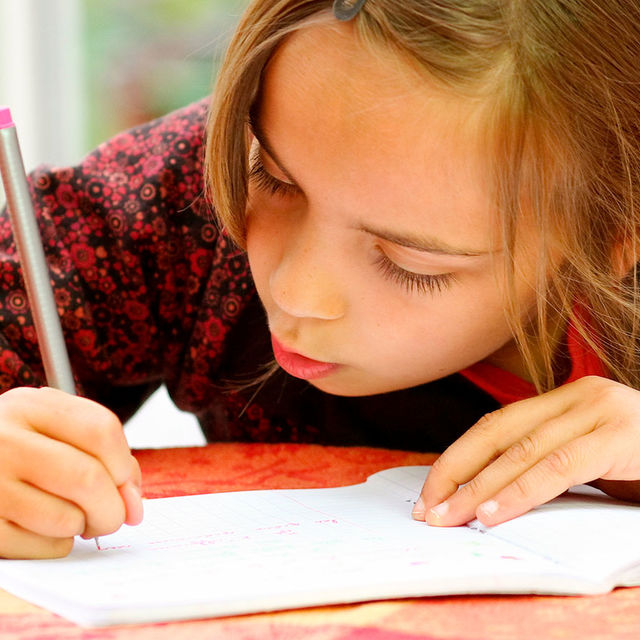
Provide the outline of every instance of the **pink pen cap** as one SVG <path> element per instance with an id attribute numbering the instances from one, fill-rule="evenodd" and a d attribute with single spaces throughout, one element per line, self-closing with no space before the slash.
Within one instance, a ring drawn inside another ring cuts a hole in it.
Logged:
<path id="1" fill-rule="evenodd" d="M 4 106 L 0 106 L 0 129 L 6 128 L 10 127 L 15 126 L 13 121 L 9 107 Z"/>

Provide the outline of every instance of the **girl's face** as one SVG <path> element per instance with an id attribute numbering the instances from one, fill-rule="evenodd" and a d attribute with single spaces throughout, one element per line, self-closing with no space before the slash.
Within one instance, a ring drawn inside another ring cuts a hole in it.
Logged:
<path id="1" fill-rule="evenodd" d="M 504 311 L 500 246 L 489 193 L 490 178 L 479 142 L 479 119 L 470 105 L 433 87 L 394 57 L 375 54 L 357 42 L 350 24 L 314 26 L 293 35 L 278 51 L 267 69 L 253 133 L 250 187 L 247 214 L 247 250 L 257 289 L 268 317 L 276 358 L 284 369 L 327 392 L 342 395 L 367 395 L 409 387 L 440 378 L 484 359 L 524 376 L 523 366 L 512 339 Z M 523 276 L 516 289 L 527 309 L 535 299 Z M 520 273 L 533 273 L 534 256 L 520 258 Z"/>

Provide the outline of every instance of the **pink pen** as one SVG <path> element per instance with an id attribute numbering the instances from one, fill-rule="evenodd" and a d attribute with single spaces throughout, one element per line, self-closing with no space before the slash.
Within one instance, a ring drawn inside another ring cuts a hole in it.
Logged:
<path id="1" fill-rule="evenodd" d="M 6 195 L 9 213 L 23 272 L 28 297 L 34 320 L 47 381 L 50 386 L 75 394 L 75 385 L 50 281 L 50 277 L 31 199 L 16 131 L 9 108 L 0 106 L 0 171 Z"/>
<path id="2" fill-rule="evenodd" d="M 22 268 L 27 294 L 32 312 L 39 345 L 48 385 L 71 394 L 76 392 L 72 371 L 52 290 L 49 271 L 46 261 L 24 167 L 15 125 L 8 107 L 0 106 L 0 172 L 6 195 L 8 209 Z M 99 550 L 99 543 L 96 537 L 96 544 Z"/>

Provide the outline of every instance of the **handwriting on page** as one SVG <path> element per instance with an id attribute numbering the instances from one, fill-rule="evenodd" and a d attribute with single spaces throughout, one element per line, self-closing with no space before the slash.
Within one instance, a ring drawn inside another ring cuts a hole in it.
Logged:
<path id="1" fill-rule="evenodd" d="M 425 468 L 416 467 L 390 469 L 370 477 L 365 484 L 328 489 L 257 491 L 191 496 L 146 501 L 144 523 L 101 538 L 102 550 L 97 550 L 91 541 L 78 540 L 68 558 L 46 561 L 6 561 L 0 568 L 4 585 L 20 595 L 83 622 L 110 624 L 233 614 L 352 601 L 363 601 L 383 598 L 460 593 L 543 591 L 558 593 L 597 592 L 610 588 L 606 583 L 596 584 L 564 569 L 560 563 L 521 543 L 521 536 L 536 533 L 525 522 L 515 543 L 465 527 L 449 528 L 430 527 L 411 519 L 410 508 L 424 481 Z M 554 534 L 555 541 L 574 538 L 571 528 L 567 535 Z"/>
<path id="2" fill-rule="evenodd" d="M 129 549 L 148 552 L 156 568 L 178 553 L 183 567 L 192 562 L 201 567 L 205 562 L 217 572 L 239 570 L 253 572 L 268 571 L 272 577 L 319 570 L 331 566 L 333 571 L 362 573 L 364 567 L 371 566 L 371 571 L 442 565 L 453 558 L 466 559 L 464 564 L 526 559 L 527 553 L 504 553 L 504 547 L 482 537 L 473 536 L 464 528 L 445 534 L 410 519 L 410 505 L 415 494 L 415 489 L 396 484 L 370 489 L 377 496 L 374 502 L 366 498 L 364 485 L 336 490 L 334 494 L 312 491 L 280 491 L 219 494 L 215 496 L 198 496 L 146 502 L 145 525 L 102 538 L 102 553 L 121 552 Z"/>

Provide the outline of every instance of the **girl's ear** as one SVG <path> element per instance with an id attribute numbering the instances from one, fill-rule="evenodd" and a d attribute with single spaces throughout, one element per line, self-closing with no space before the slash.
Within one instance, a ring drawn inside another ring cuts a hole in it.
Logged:
<path id="1" fill-rule="evenodd" d="M 614 273 L 621 278 L 624 278 L 635 266 L 640 260 L 640 234 L 624 238 L 618 241 L 613 247 L 612 262 Z"/>

